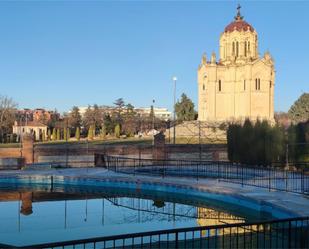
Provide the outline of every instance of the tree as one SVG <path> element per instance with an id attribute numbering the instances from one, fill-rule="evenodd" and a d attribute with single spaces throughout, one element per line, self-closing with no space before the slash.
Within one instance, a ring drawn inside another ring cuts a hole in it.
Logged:
<path id="1" fill-rule="evenodd" d="M 121 123 L 122 119 L 121 118 L 121 114 L 122 110 L 125 105 L 125 103 L 123 99 L 124 98 L 118 98 L 114 103 L 115 107 L 116 105 L 117 113 L 117 122 L 120 123 Z"/>
<path id="2" fill-rule="evenodd" d="M 95 136 L 94 131 L 94 127 L 95 126 L 91 125 L 88 130 L 88 138 L 89 140 L 93 140 L 94 136 Z"/>
<path id="3" fill-rule="evenodd" d="M 57 132 L 56 128 L 53 128 L 52 136 L 52 140 L 55 141 L 57 140 Z"/>
<path id="4" fill-rule="evenodd" d="M 14 123 L 15 119 L 15 116 L 17 105 L 12 99 L 6 96 L 0 96 L 0 142 L 3 142 L 6 135 L 12 133 L 12 127 Z"/>
<path id="5" fill-rule="evenodd" d="M 52 130 L 48 129 L 47 134 L 47 139 L 48 141 L 51 140 L 51 131 Z"/>
<path id="6" fill-rule="evenodd" d="M 123 99 L 124 98 L 117 98 L 119 99 L 115 100 L 114 104 L 118 110 L 120 113 L 122 109 L 125 105 L 125 103 Z"/>
<path id="7" fill-rule="evenodd" d="M 57 132 L 56 138 L 58 141 L 61 140 L 61 132 L 59 128 L 58 127 Z"/>
<path id="8" fill-rule="evenodd" d="M 101 140 L 102 138 L 104 140 L 106 137 L 106 128 L 104 124 L 103 123 L 100 133 Z"/>
<path id="9" fill-rule="evenodd" d="M 275 161 L 282 161 L 284 157 L 284 150 L 285 140 L 284 129 L 278 126 L 272 126 L 266 121 L 261 122 L 257 120 L 254 126 L 250 121 L 251 120 L 246 120 L 242 126 L 238 124 L 230 124 L 227 131 L 228 153 L 228 157 L 230 161 L 239 163 L 243 163 L 251 165 L 269 165 Z"/>
<path id="10" fill-rule="evenodd" d="M 120 137 L 120 133 L 121 127 L 120 129 L 120 124 L 116 124 L 114 132 L 116 138 L 119 138 Z"/>
<path id="11" fill-rule="evenodd" d="M 43 130 L 42 135 L 42 141 L 45 142 L 46 140 L 46 135 L 45 130 Z"/>
<path id="12" fill-rule="evenodd" d="M 73 106 L 71 112 L 69 114 L 68 118 L 68 122 L 69 126 L 75 129 L 78 127 L 82 126 L 81 125 L 82 120 L 79 108 L 77 106 Z"/>
<path id="13" fill-rule="evenodd" d="M 309 120 L 309 93 L 304 93 L 298 98 L 290 108 L 288 112 L 289 116 L 292 121 L 296 123 L 303 122 Z"/>
<path id="14" fill-rule="evenodd" d="M 79 141 L 80 141 L 80 127 L 76 127 L 75 136 L 76 140 Z"/>
<path id="15" fill-rule="evenodd" d="M 181 96 L 181 100 L 179 101 L 175 104 L 175 113 L 176 111 L 177 119 L 180 121 L 187 121 L 194 120 L 196 115 L 196 111 L 194 109 L 194 104 L 191 99 L 189 99 L 184 92 Z"/>
<path id="16" fill-rule="evenodd" d="M 63 130 L 63 140 L 67 140 L 67 130 L 65 127 Z"/>
<path id="17" fill-rule="evenodd" d="M 71 130 L 68 126 L 67 131 L 67 135 L 66 140 L 69 141 L 71 137 Z"/>
<path id="18" fill-rule="evenodd" d="M 101 125 L 103 122 L 103 113 L 101 109 L 98 105 L 94 104 L 93 107 L 89 106 L 88 107 L 84 115 L 83 122 L 84 127 L 88 129 L 91 127 L 89 126 L 93 126 L 94 130 L 99 129 Z"/>

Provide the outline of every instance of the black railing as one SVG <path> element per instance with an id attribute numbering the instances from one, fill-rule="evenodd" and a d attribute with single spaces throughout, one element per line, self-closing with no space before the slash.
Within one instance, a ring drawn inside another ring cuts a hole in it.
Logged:
<path id="1" fill-rule="evenodd" d="M 297 218 L 267 221 L 254 223 L 229 224 L 210 226 L 193 227 L 146 232 L 119 235 L 61 242 L 31 245 L 22 247 L 14 247 L 18 248 L 104 248 L 189 248 L 279 248 L 309 248 L 309 216 L 302 218 Z M 2 244 L 1 247 L 11 247 Z"/>
<path id="2" fill-rule="evenodd" d="M 198 180 L 201 178 L 213 178 L 228 182 L 265 188 L 272 190 L 276 190 L 306 194 L 309 194 L 309 164 L 302 163 L 301 167 L 294 167 L 295 170 L 285 170 L 283 165 L 275 165 L 267 167 L 263 166 L 252 166 L 221 161 L 207 161 L 185 160 L 176 160 L 170 159 L 166 160 L 146 159 L 106 156 L 102 155 L 101 164 L 109 169 L 117 172 L 133 174 L 149 174 L 163 177 L 168 176 L 192 177 Z"/>

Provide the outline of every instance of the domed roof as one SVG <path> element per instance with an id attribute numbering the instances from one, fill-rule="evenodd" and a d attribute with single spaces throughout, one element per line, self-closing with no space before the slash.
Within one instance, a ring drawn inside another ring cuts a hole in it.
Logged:
<path id="1" fill-rule="evenodd" d="M 225 27 L 224 33 L 225 32 L 233 32 L 234 30 L 241 31 L 249 31 L 254 32 L 254 28 L 249 24 L 245 21 L 243 20 L 243 16 L 241 16 L 240 11 L 241 6 L 239 5 L 238 4 L 237 11 L 237 15 L 235 16 L 235 20 Z"/>
<path id="2" fill-rule="evenodd" d="M 254 28 L 249 24 L 246 22 L 242 20 L 236 20 L 234 21 L 228 25 L 226 26 L 224 31 L 227 32 L 233 32 L 234 30 L 241 31 L 249 31 L 254 32 Z"/>

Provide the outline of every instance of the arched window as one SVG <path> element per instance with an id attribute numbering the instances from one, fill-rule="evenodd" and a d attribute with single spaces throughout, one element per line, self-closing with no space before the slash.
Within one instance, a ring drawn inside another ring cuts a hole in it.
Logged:
<path id="1" fill-rule="evenodd" d="M 250 42 L 248 41 L 247 47 L 248 45 L 248 51 L 250 51 Z"/>
<path id="2" fill-rule="evenodd" d="M 256 78 L 255 81 L 255 86 L 256 90 L 260 90 L 260 78 Z"/>
<path id="3" fill-rule="evenodd" d="M 270 81 L 270 89 L 272 86 L 272 81 Z"/>
<path id="4" fill-rule="evenodd" d="M 220 79 L 218 83 L 218 89 L 220 93 L 222 89 L 222 84 Z"/>
<path id="5" fill-rule="evenodd" d="M 237 40 L 236 45 L 236 57 L 238 57 L 239 53 L 239 44 Z"/>
<path id="6" fill-rule="evenodd" d="M 205 84 L 203 84 L 203 90 L 205 90 Z"/>
<path id="7" fill-rule="evenodd" d="M 243 88 L 245 92 L 246 89 L 246 80 L 244 80 L 244 83 Z"/>
<path id="8" fill-rule="evenodd" d="M 244 55 L 246 58 L 247 54 L 247 41 L 245 41 L 244 48 Z"/>
<path id="9" fill-rule="evenodd" d="M 233 42 L 232 47 L 232 55 L 235 55 L 235 42 Z"/>

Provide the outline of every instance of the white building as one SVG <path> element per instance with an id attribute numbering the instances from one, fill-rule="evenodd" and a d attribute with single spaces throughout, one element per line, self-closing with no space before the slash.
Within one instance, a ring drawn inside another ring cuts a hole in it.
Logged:
<path id="1" fill-rule="evenodd" d="M 164 120 L 166 121 L 171 119 L 171 115 L 172 113 L 166 108 L 153 108 L 154 113 L 155 117 L 159 119 Z M 142 116 L 149 116 L 151 112 L 151 108 L 149 107 L 144 107 L 140 108 L 136 108 L 133 110 Z"/>
<path id="2" fill-rule="evenodd" d="M 47 126 L 43 124 L 36 121 L 31 121 L 18 123 L 16 120 L 13 126 L 13 133 L 17 135 L 19 138 L 26 134 L 33 134 L 35 139 L 36 140 L 40 140 L 40 136 L 43 134 L 47 135 Z"/>

